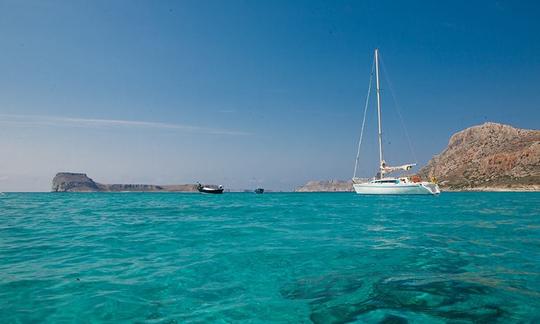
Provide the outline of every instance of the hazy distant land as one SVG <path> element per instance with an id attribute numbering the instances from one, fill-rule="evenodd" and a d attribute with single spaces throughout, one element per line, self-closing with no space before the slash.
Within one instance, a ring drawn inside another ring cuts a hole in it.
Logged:
<path id="1" fill-rule="evenodd" d="M 352 181 L 340 180 L 330 180 L 324 181 L 310 181 L 303 185 L 296 188 L 295 191 L 298 192 L 353 192 Z"/>

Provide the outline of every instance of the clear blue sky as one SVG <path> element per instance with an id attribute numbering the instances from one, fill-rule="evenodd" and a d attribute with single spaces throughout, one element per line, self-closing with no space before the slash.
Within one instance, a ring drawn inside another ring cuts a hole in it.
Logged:
<path id="1" fill-rule="evenodd" d="M 28 1 L 0 0 L 0 191 L 50 190 L 50 180 L 57 171 L 82 171 L 100 182 L 171 183 L 201 182 L 220 183 L 232 188 L 250 188 L 259 185 L 271 189 L 290 189 L 310 179 L 347 179 L 351 177 L 374 47 L 379 47 L 388 76 L 383 83 L 383 110 L 387 159 L 391 164 L 418 161 L 421 165 L 444 148 L 452 132 L 490 120 L 525 128 L 539 128 L 540 116 L 540 5 L 535 1 L 453 1 L 446 4 L 435 1 L 159 1 Z M 361 175 L 373 176 L 376 164 L 375 109 L 370 109 L 365 150 L 362 156 Z M 390 80 L 412 140 L 416 157 L 410 152 L 387 85 Z"/>

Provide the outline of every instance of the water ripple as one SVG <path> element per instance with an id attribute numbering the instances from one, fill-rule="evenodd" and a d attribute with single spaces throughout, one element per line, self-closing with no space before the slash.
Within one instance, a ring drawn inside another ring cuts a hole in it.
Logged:
<path id="1" fill-rule="evenodd" d="M 332 323 L 359 322 L 397 323 L 538 322 L 540 311 L 540 193 L 446 193 L 438 197 L 362 197 L 351 194 L 230 194 L 219 196 L 191 194 L 21 194 L 7 193 L 0 200 L 0 322 L 147 322 L 151 323 L 255 321 Z"/>

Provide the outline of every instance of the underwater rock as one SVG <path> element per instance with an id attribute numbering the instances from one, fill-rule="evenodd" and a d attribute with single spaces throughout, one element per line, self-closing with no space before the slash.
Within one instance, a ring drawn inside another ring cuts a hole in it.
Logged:
<path id="1" fill-rule="evenodd" d="M 288 299 L 301 299 L 310 300 L 316 303 L 323 303 L 340 296 L 352 293 L 359 289 L 363 286 L 363 280 L 357 277 L 337 275 L 336 274 L 314 278 L 307 278 L 299 280 L 293 284 L 283 287 L 280 291 L 282 296 Z"/>
<path id="2" fill-rule="evenodd" d="M 406 323 L 411 319 L 423 319 L 428 322 L 436 320 L 478 322 L 493 322 L 502 318 L 508 318 L 510 312 L 495 304 L 513 305 L 507 302 L 494 303 L 490 298 L 494 293 L 494 288 L 478 283 L 450 278 L 448 279 L 440 275 L 422 276 L 401 279 L 380 279 L 370 288 L 369 293 L 362 295 L 354 294 L 352 289 L 341 289 L 342 294 L 338 295 L 326 294 L 324 298 L 314 298 L 310 303 L 312 311 L 309 319 L 315 323 L 342 323 L 354 321 L 374 321 L 386 323 Z M 306 289 L 302 290 L 301 297 L 316 297 L 321 290 L 313 288 L 311 295 Z M 328 287 L 325 291 L 331 291 Z M 343 292 L 349 291 L 348 295 Z"/>

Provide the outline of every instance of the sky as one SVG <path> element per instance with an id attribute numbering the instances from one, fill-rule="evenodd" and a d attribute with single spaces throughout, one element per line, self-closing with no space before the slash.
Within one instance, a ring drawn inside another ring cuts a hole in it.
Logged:
<path id="1" fill-rule="evenodd" d="M 154 184 L 213 183 L 234 189 L 261 187 L 276 190 L 289 190 L 310 180 L 351 179 L 374 52 L 379 47 L 382 61 L 382 116 L 386 162 L 393 164 L 416 162 L 421 166 L 444 149 L 450 136 L 461 129 L 489 121 L 504 123 L 523 128 L 540 128 L 540 3 L 536 1 L 400 1 L 96 1 L 34 1 L 0 0 L 0 191 L 50 191 L 52 177 L 59 171 L 83 172 L 101 183 L 149 183 Z M 359 176 L 373 176 L 377 168 L 375 99 L 371 96 L 360 159 Z"/>

